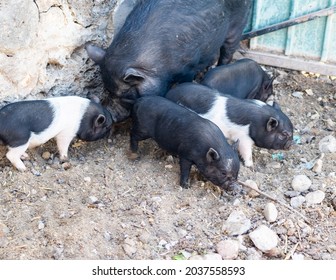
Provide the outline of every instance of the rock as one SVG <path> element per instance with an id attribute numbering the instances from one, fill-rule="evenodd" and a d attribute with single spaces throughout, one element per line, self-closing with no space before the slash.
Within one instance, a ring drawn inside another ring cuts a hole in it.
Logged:
<path id="1" fill-rule="evenodd" d="M 310 179 L 305 175 L 296 175 L 293 179 L 291 184 L 294 190 L 296 191 L 303 192 L 307 190 L 308 190 L 312 183 Z"/>
<path id="2" fill-rule="evenodd" d="M 84 177 L 83 180 L 88 183 L 92 182 L 91 181 L 91 178 L 89 177 Z"/>
<path id="3" fill-rule="evenodd" d="M 227 220 L 224 223 L 222 229 L 225 232 L 229 235 L 238 235 L 242 234 L 246 232 L 250 229 L 251 225 L 251 222 L 245 215 L 242 211 L 233 211 L 229 216 Z"/>
<path id="4" fill-rule="evenodd" d="M 258 186 L 256 182 L 252 180 L 246 180 L 244 183 L 250 187 L 248 190 L 248 195 L 251 197 L 256 197 L 260 195 L 257 191 L 254 190 L 259 190 Z"/>
<path id="5" fill-rule="evenodd" d="M 322 172 L 323 160 L 324 154 L 322 154 L 319 159 L 317 159 L 313 167 L 312 166 L 312 171 L 316 173 L 320 173 Z"/>
<path id="6" fill-rule="evenodd" d="M 275 205 L 271 202 L 267 203 L 264 209 L 263 213 L 265 217 L 268 222 L 272 222 L 276 221 L 278 213 L 278 212 Z"/>
<path id="7" fill-rule="evenodd" d="M 247 260 L 260 260 L 262 257 L 262 255 L 260 251 L 258 251 L 254 248 L 248 248 L 247 251 Z"/>
<path id="8" fill-rule="evenodd" d="M 216 245 L 216 249 L 218 253 L 222 258 L 224 260 L 233 260 L 237 258 L 238 257 L 239 247 L 239 242 L 235 240 L 223 240 L 225 241 L 221 241 Z"/>
<path id="9" fill-rule="evenodd" d="M 39 221 L 38 222 L 38 229 L 40 230 L 44 229 L 45 225 L 45 223 L 41 220 Z"/>
<path id="10" fill-rule="evenodd" d="M 293 92 L 292 95 L 294 97 L 301 99 L 303 98 L 303 92 L 295 91 L 297 92 Z"/>
<path id="11" fill-rule="evenodd" d="M 308 193 L 305 197 L 307 205 L 318 204 L 322 202 L 325 197 L 325 193 L 323 191 L 319 190 L 316 191 Z"/>
<path id="12" fill-rule="evenodd" d="M 319 150 L 323 153 L 335 153 L 336 151 L 336 138 L 334 136 L 330 135 L 321 139 L 319 143 Z"/>
<path id="13" fill-rule="evenodd" d="M 92 204 L 98 203 L 98 198 L 94 196 L 90 196 L 89 199 L 89 203 Z"/>
<path id="14" fill-rule="evenodd" d="M 277 234 L 266 226 L 264 225 L 260 225 L 257 229 L 248 234 L 250 235 L 249 236 L 256 247 L 263 252 L 267 252 L 276 247 L 278 243 L 278 238 Z"/>
<path id="15" fill-rule="evenodd" d="M 42 153 L 42 158 L 46 160 L 50 159 L 51 155 L 51 153 L 47 151 L 46 151 Z"/>
<path id="16" fill-rule="evenodd" d="M 306 200 L 305 197 L 304 197 L 300 195 L 301 196 L 293 197 L 292 197 L 290 201 L 290 205 L 294 208 L 297 208 L 301 206 L 305 201 Z"/>
<path id="17" fill-rule="evenodd" d="M 126 254 L 130 257 L 131 257 L 137 252 L 136 243 L 133 239 L 127 238 L 126 238 L 123 245 L 122 246 Z"/>

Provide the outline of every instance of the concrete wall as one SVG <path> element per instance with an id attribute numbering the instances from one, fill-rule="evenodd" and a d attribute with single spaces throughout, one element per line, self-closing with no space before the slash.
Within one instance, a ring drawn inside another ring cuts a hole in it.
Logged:
<path id="1" fill-rule="evenodd" d="M 83 45 L 90 40 L 98 45 L 106 47 L 110 44 L 113 36 L 113 12 L 122 0 L 0 0 L 0 103 L 25 98 L 38 98 L 69 94 L 83 95 L 90 91 L 102 92 L 102 87 L 99 70 L 87 56 Z"/>

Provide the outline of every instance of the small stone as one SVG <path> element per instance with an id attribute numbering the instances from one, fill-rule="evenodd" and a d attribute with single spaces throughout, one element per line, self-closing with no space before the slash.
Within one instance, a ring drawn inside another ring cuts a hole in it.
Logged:
<path id="1" fill-rule="evenodd" d="M 319 143 L 319 150 L 323 153 L 335 153 L 336 151 L 336 138 L 334 136 L 330 135 L 321 139 Z"/>
<path id="2" fill-rule="evenodd" d="M 266 226 L 264 225 L 260 225 L 257 229 L 248 234 L 250 235 L 249 236 L 256 247 L 263 252 L 267 252 L 276 247 L 278 243 L 278 238 L 277 234 Z"/>
<path id="3" fill-rule="evenodd" d="M 112 237 L 111 236 L 110 232 L 106 231 L 104 233 L 104 238 L 106 241 L 110 241 Z"/>
<path id="4" fill-rule="evenodd" d="M 91 181 L 91 178 L 89 177 L 84 177 L 83 180 L 88 183 L 92 182 Z"/>
<path id="5" fill-rule="evenodd" d="M 89 199 L 89 203 L 92 204 L 98 203 L 98 198 L 94 196 L 90 196 Z"/>
<path id="6" fill-rule="evenodd" d="M 267 203 L 264 209 L 263 213 L 265 217 L 268 222 L 272 222 L 276 221 L 278 213 L 278 212 L 275 205 L 271 202 Z"/>
<path id="7" fill-rule="evenodd" d="M 168 169 L 172 169 L 173 167 L 173 165 L 169 164 L 164 166 L 166 167 L 164 168 Z"/>
<path id="8" fill-rule="evenodd" d="M 317 173 L 321 173 L 322 171 L 323 162 L 323 158 L 324 154 L 322 154 L 320 158 L 316 160 L 316 161 L 312 169 L 313 172 Z"/>
<path id="9" fill-rule="evenodd" d="M 45 225 L 43 221 L 41 219 L 38 223 L 38 229 L 40 230 L 44 229 Z"/>
<path id="10" fill-rule="evenodd" d="M 71 163 L 69 162 L 63 162 L 65 163 L 61 163 L 63 164 L 61 165 L 64 170 L 69 170 L 71 167 Z"/>
<path id="11" fill-rule="evenodd" d="M 252 180 L 246 180 L 244 183 L 250 187 L 248 193 L 249 196 L 253 198 L 259 196 L 260 194 L 256 191 L 254 190 L 259 190 L 258 186 L 256 182 Z"/>
<path id="12" fill-rule="evenodd" d="M 290 197 L 290 198 L 295 197 L 300 195 L 300 192 L 296 191 L 287 191 L 283 194 L 285 194 L 285 196 Z"/>
<path id="13" fill-rule="evenodd" d="M 306 202 L 308 205 L 317 204 L 321 203 L 325 197 L 325 193 L 323 191 L 319 190 L 309 193 L 305 196 Z"/>
<path id="14" fill-rule="evenodd" d="M 312 89 L 309 89 L 305 90 L 307 94 L 307 95 L 312 96 L 313 94 L 313 93 Z"/>
<path id="15" fill-rule="evenodd" d="M 233 260 L 237 258 L 238 257 L 239 247 L 239 242 L 235 240 L 225 240 L 220 242 L 219 242 L 216 247 L 218 254 L 221 255 L 222 259 L 227 260 Z"/>
<path id="16" fill-rule="evenodd" d="M 248 248 L 247 251 L 247 260 L 260 260 L 262 257 L 262 255 L 260 251 L 258 251 L 254 248 Z"/>
<path id="17" fill-rule="evenodd" d="M 310 179 L 305 175 L 297 175 L 293 178 L 292 182 L 292 186 L 295 191 L 303 192 L 307 190 L 308 190 L 312 183 Z"/>
<path id="18" fill-rule="evenodd" d="M 300 195 L 301 196 L 292 197 L 290 201 L 290 205 L 294 208 L 297 208 L 301 206 L 305 201 L 306 200 L 305 197 L 304 197 Z"/>
<path id="19" fill-rule="evenodd" d="M 132 257 L 137 251 L 136 245 L 135 241 L 129 238 L 126 238 L 123 245 L 122 246 L 126 254 L 130 257 Z"/>
<path id="20" fill-rule="evenodd" d="M 42 158 L 46 160 L 50 159 L 51 155 L 51 153 L 47 151 L 46 151 L 42 153 Z"/>
<path id="21" fill-rule="evenodd" d="M 295 92 L 293 92 L 292 95 L 294 97 L 301 99 L 303 98 L 303 94 L 305 93 L 297 91 Z"/>
<path id="22" fill-rule="evenodd" d="M 225 232 L 229 235 L 238 235 L 242 234 L 246 232 L 250 229 L 251 225 L 251 222 L 245 215 L 242 211 L 233 211 L 229 216 L 227 220 L 224 223 L 222 229 Z"/>

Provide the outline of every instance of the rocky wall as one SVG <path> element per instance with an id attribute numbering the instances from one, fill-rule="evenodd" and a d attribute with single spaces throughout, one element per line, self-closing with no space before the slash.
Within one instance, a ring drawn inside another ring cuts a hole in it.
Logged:
<path id="1" fill-rule="evenodd" d="M 109 45 L 113 36 L 113 12 L 122 0 L 4 0 L 0 0 L 0 103 L 26 98 L 38 98 L 69 94 L 84 95 L 91 91 L 100 92 L 102 88 L 99 70 L 88 57 L 84 48 L 85 43 L 90 41 L 105 47 Z"/>

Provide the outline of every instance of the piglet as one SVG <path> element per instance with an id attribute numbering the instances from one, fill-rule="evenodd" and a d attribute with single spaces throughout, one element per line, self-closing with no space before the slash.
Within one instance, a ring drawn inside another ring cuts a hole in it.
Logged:
<path id="1" fill-rule="evenodd" d="M 172 102 L 160 96 L 149 96 L 140 98 L 136 102 L 132 111 L 132 117 L 133 125 L 131 130 L 130 145 L 131 153 L 136 154 L 138 150 L 138 142 L 145 139 L 150 138 L 154 139 L 158 144 L 162 148 L 174 155 L 179 156 L 180 164 L 180 185 L 185 188 L 189 187 L 188 179 L 191 167 L 194 164 L 207 180 L 224 189 L 230 188 L 236 180 L 238 175 L 240 164 L 236 148 L 230 146 L 219 128 L 211 122 L 199 116 L 195 113 Z"/>
<path id="2" fill-rule="evenodd" d="M 270 149 L 289 149 L 293 141 L 293 126 L 290 120 L 281 110 L 279 106 L 275 101 L 272 106 L 258 100 L 244 99 L 236 98 L 219 92 L 206 86 L 194 83 L 183 83 L 170 90 L 166 95 L 166 98 L 194 111 L 202 117 L 210 120 L 216 124 L 222 131 L 227 138 L 234 141 L 239 140 L 239 144 L 238 151 L 244 162 L 245 166 L 253 167 L 252 152 L 253 143 L 259 147 Z"/>
<path id="3" fill-rule="evenodd" d="M 80 139 L 87 141 L 94 141 L 104 137 L 109 133 L 112 125 L 112 118 L 110 113 L 99 104 L 96 96 L 91 99 L 74 96 L 65 96 L 39 100 L 31 100 L 15 102 L 4 106 L 0 111 L 0 142 L 8 146 L 7 158 L 18 170 L 22 171 L 27 170 L 20 157 L 27 157 L 26 150 L 43 144 L 52 138 L 56 138 L 57 145 L 60 155 L 61 162 L 67 160 L 68 148 L 72 139 L 76 136 Z"/>
<path id="4" fill-rule="evenodd" d="M 223 93 L 244 99 L 257 99 L 265 102 L 269 96 L 273 94 L 273 83 L 274 77 L 270 78 L 266 72 L 262 69 L 258 63 L 250 59 L 244 58 L 230 64 L 218 66 L 209 70 L 200 83 Z"/>

